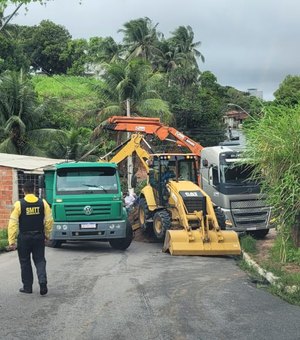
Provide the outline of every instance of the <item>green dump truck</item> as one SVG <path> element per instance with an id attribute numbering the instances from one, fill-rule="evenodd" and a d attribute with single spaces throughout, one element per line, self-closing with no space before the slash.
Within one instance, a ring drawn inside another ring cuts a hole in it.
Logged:
<path id="1" fill-rule="evenodd" d="M 47 202 L 51 205 L 54 222 L 51 238 L 49 245 L 56 248 L 68 241 L 85 241 L 89 240 L 108 241 L 113 249 L 124 250 L 130 246 L 133 236 L 132 229 L 127 218 L 127 212 L 123 205 L 123 200 L 119 176 L 116 163 L 79 162 L 66 163 L 58 164 L 53 167 L 45 169 L 40 182 Z"/>

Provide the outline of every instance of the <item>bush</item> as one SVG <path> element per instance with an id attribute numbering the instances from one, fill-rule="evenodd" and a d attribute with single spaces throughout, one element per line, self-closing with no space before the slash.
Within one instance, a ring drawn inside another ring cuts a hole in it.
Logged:
<path id="1" fill-rule="evenodd" d="M 300 105 L 295 108 L 290 108 L 275 106 L 271 106 L 264 110 L 263 115 L 260 119 L 253 119 L 251 124 L 246 127 L 245 131 L 247 139 L 247 149 L 248 157 L 252 162 L 256 169 L 257 175 L 262 177 L 262 189 L 267 195 L 269 203 L 273 208 L 273 212 L 277 222 L 277 228 L 279 232 L 280 242 L 280 260 L 286 263 L 290 247 L 290 241 L 292 228 L 296 223 L 296 219 L 300 212 L 300 140 L 299 136 L 300 126 Z"/>

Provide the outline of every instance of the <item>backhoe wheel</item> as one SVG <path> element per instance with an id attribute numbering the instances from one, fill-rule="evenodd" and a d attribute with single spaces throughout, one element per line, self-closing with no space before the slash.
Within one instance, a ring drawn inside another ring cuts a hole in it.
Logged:
<path id="1" fill-rule="evenodd" d="M 217 221 L 219 226 L 221 230 L 225 230 L 226 229 L 226 225 L 225 220 L 226 222 L 226 217 L 224 213 L 221 208 L 217 207 L 214 207 L 214 209 Z"/>
<path id="2" fill-rule="evenodd" d="M 149 231 L 150 227 L 151 229 L 152 222 L 147 222 L 148 219 L 152 218 L 152 213 L 150 212 L 145 198 L 141 198 L 139 202 L 138 215 L 139 221 L 139 225 L 142 231 L 145 232 Z"/>
<path id="3" fill-rule="evenodd" d="M 126 237 L 124 238 L 118 238 L 109 240 L 109 243 L 112 248 L 119 250 L 126 250 L 130 245 L 132 241 L 133 237 L 133 231 L 131 226 L 130 223 L 127 223 L 126 228 Z"/>
<path id="4" fill-rule="evenodd" d="M 269 229 L 263 229 L 259 230 L 255 230 L 246 232 L 254 238 L 257 239 L 261 239 L 265 238 L 265 236 L 269 233 Z"/>
<path id="5" fill-rule="evenodd" d="M 162 211 L 159 211 L 154 214 L 153 223 L 153 230 L 155 235 L 158 240 L 164 240 L 166 232 L 171 226 L 171 221 L 169 213 L 165 210 L 160 210 Z"/>

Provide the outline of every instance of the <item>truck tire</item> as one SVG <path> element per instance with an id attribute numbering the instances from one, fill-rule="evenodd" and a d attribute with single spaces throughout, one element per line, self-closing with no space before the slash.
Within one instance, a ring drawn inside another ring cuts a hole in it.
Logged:
<path id="1" fill-rule="evenodd" d="M 158 240 L 164 240 L 166 232 L 171 226 L 171 221 L 169 213 L 165 210 L 160 210 L 154 214 L 153 221 L 153 230 L 155 235 Z"/>
<path id="2" fill-rule="evenodd" d="M 145 198 L 140 198 L 138 212 L 139 225 L 141 229 L 143 232 L 147 232 L 151 229 L 152 223 L 153 222 L 147 222 L 148 219 L 152 218 L 152 213 L 150 212 Z"/>
<path id="3" fill-rule="evenodd" d="M 257 239 L 262 239 L 269 233 L 269 229 L 260 229 L 262 230 L 258 230 L 248 231 L 247 234 L 248 234 L 254 238 Z"/>
<path id="4" fill-rule="evenodd" d="M 114 249 L 121 250 L 126 250 L 130 245 L 132 241 L 133 237 L 133 231 L 131 226 L 128 222 L 126 228 L 126 237 L 124 238 L 118 238 L 109 240 L 109 242 L 110 246 Z"/>
<path id="5" fill-rule="evenodd" d="M 47 246 L 54 248 L 60 248 L 63 242 L 64 241 L 56 240 L 51 240 L 47 241 Z"/>
<path id="6" fill-rule="evenodd" d="M 214 207 L 214 209 L 217 221 L 219 226 L 221 230 L 226 230 L 226 225 L 225 220 L 226 222 L 226 217 L 224 213 L 221 208 L 217 207 Z"/>

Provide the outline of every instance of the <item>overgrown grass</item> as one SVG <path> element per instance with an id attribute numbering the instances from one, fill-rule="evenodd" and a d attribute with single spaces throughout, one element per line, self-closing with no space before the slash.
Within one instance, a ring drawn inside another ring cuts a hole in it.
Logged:
<path id="1" fill-rule="evenodd" d="M 288 240 L 286 246 L 287 247 L 286 254 L 286 263 L 294 263 L 300 266 L 300 248 L 295 248 L 293 245 L 291 240 Z M 273 248 L 271 250 L 271 254 L 274 261 L 280 262 L 281 247 L 282 247 L 280 238 L 276 238 Z"/>
<path id="2" fill-rule="evenodd" d="M 7 234 L 7 229 L 0 229 L 0 251 L 4 250 L 7 245 L 8 245 Z"/>
<path id="3" fill-rule="evenodd" d="M 250 236 L 245 236 L 240 239 L 241 246 L 244 251 L 247 252 L 260 267 L 271 273 L 278 278 L 278 279 L 275 285 L 271 285 L 257 272 L 255 268 L 250 265 L 243 259 L 239 261 L 240 268 L 247 272 L 251 281 L 259 287 L 267 288 L 271 293 L 280 297 L 286 301 L 292 304 L 300 305 L 300 271 L 298 265 L 300 265 L 299 260 L 299 250 L 294 248 L 291 244 L 288 247 L 287 259 L 291 264 L 285 264 L 280 261 L 280 254 L 281 242 L 279 238 L 276 239 L 273 246 L 269 250 L 269 256 L 260 257 L 260 256 L 257 246 L 257 241 Z"/>
<path id="4" fill-rule="evenodd" d="M 298 255 L 290 249 L 290 241 L 292 230 L 297 222 L 297 218 L 300 214 L 300 140 L 299 136 L 300 126 L 300 106 L 292 108 L 272 106 L 265 109 L 262 117 L 251 122 L 245 130 L 248 143 L 248 159 L 251 160 L 257 171 L 258 176 L 262 179 L 262 190 L 266 193 L 269 203 L 273 208 L 273 214 L 276 219 L 280 238 L 280 261 L 285 262 L 294 256 L 297 261 Z"/>
<path id="5" fill-rule="evenodd" d="M 68 128 L 72 126 L 85 126 L 94 128 L 96 124 L 96 113 L 99 107 L 100 99 L 96 89 L 101 83 L 100 81 L 93 78 L 57 75 L 51 77 L 38 75 L 32 78 L 35 90 L 41 103 L 47 102 L 50 112 L 52 122 L 54 120 L 59 125 L 61 119 L 62 128 Z"/>
<path id="6" fill-rule="evenodd" d="M 255 254 L 257 253 L 257 249 L 256 242 L 257 242 L 253 237 L 249 235 L 245 235 L 240 238 L 240 242 L 242 250 L 243 250 L 247 253 L 251 254 Z"/>

